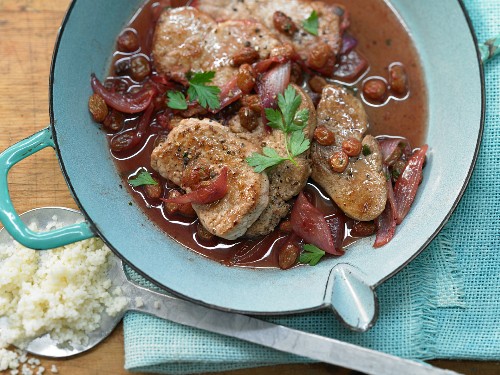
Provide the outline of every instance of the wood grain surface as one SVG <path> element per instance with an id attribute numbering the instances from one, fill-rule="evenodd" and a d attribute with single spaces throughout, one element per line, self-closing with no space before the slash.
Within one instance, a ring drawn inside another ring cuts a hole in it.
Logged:
<path id="1" fill-rule="evenodd" d="M 59 26 L 69 4 L 70 0 L 0 0 L 0 151 L 43 128 L 49 124 L 48 103 L 49 72 L 53 47 L 55 42 Z M 59 206 L 77 208 L 68 190 L 53 150 L 45 149 L 15 166 L 9 176 L 9 187 L 14 204 L 19 213 L 41 206 Z M 41 360 L 47 369 L 52 364 L 56 364 L 61 375 L 117 375 L 128 374 L 124 369 L 123 331 L 121 325 L 107 340 L 89 353 L 66 360 Z M 224 375 L 244 375 L 307 374 L 314 375 L 337 374 L 348 374 L 352 372 L 329 365 L 316 364 L 312 365 L 289 365 L 220 373 Z M 469 374 L 500 374 L 500 362 L 446 361 L 431 361 L 435 365 Z"/>

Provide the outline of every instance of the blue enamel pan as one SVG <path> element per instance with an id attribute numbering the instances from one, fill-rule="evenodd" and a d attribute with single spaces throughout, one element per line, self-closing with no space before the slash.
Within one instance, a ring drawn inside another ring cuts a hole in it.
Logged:
<path id="1" fill-rule="evenodd" d="M 304 266 L 288 270 L 227 267 L 184 248 L 154 225 L 138 206 L 129 204 L 133 199 L 126 190 L 109 153 L 106 138 L 89 114 L 87 104 L 91 90 L 89 79 L 92 72 L 101 77 L 106 76 L 117 35 L 141 5 L 143 0 L 74 0 L 62 25 L 55 49 L 50 76 L 50 126 L 4 151 L 0 156 L 0 220 L 16 240 L 34 249 L 47 249 L 98 235 L 128 264 L 154 283 L 184 298 L 220 309 L 253 314 L 289 314 L 330 307 L 347 324 L 356 330 L 367 330 L 378 316 L 375 288 L 402 268 L 426 247 L 447 221 L 462 195 L 470 177 L 478 151 L 482 132 L 484 99 L 482 69 L 473 32 L 461 3 L 455 0 L 390 0 L 391 4 L 408 28 L 419 52 L 428 92 L 428 130 L 426 142 L 430 145 L 423 183 L 410 213 L 391 242 L 377 251 L 372 248 L 373 238 L 367 238 L 352 245 L 343 257 L 324 260 L 314 267 Z M 55 149 L 68 186 L 86 219 L 84 223 L 43 234 L 33 233 L 26 228 L 13 208 L 7 189 L 7 173 L 12 165 L 47 146 Z"/>

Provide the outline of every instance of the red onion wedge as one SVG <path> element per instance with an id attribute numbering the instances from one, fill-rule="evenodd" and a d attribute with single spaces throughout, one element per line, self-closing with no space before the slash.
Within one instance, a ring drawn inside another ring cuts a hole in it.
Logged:
<path id="1" fill-rule="evenodd" d="M 111 138 L 110 144 L 110 148 L 114 151 L 119 152 L 129 150 L 137 146 L 143 139 L 146 132 L 147 127 L 149 126 L 154 109 L 154 105 L 150 104 L 147 109 L 142 115 L 136 128 L 127 130 L 121 133 L 117 134 Z"/>
<path id="2" fill-rule="evenodd" d="M 301 191 L 292 209 L 291 216 L 291 223 L 294 232 L 306 242 L 314 245 L 328 253 L 339 256 L 343 255 L 343 251 L 336 249 L 335 240 L 329 226 L 322 213 L 308 201 L 304 194 Z"/>
<path id="3" fill-rule="evenodd" d="M 376 218 L 375 222 L 377 227 L 376 238 L 373 246 L 377 248 L 381 247 L 391 241 L 394 236 L 396 228 L 396 220 L 395 216 L 397 209 L 391 180 L 389 178 L 387 182 L 388 193 L 386 206 L 384 210 L 380 216 Z M 388 174 L 387 167 L 384 167 L 386 175 Z"/>
<path id="4" fill-rule="evenodd" d="M 183 204 L 187 203 L 200 204 L 207 204 L 212 203 L 221 199 L 226 195 L 228 188 L 228 167 L 223 167 L 220 172 L 219 176 L 213 180 L 206 186 L 202 186 L 186 194 L 177 197 L 168 199 L 161 199 L 166 203 L 170 203 Z"/>
<path id="5" fill-rule="evenodd" d="M 156 88 L 146 88 L 134 94 L 122 94 L 113 92 L 106 89 L 93 73 L 91 79 L 91 83 L 94 93 L 99 94 L 110 107 L 124 113 L 135 114 L 143 111 L 148 107 L 156 93 Z"/>
<path id="6" fill-rule="evenodd" d="M 291 62 L 277 65 L 270 70 L 263 74 L 257 82 L 256 90 L 260 97 L 263 109 L 270 108 L 277 108 L 277 100 L 278 94 L 282 94 L 284 92 L 290 81 L 291 69 Z"/>
<path id="7" fill-rule="evenodd" d="M 210 109 L 210 112 L 214 113 L 218 113 L 219 111 L 240 99 L 242 97 L 243 93 L 237 84 L 237 78 L 235 77 L 230 81 L 223 86 L 219 95 L 220 103 L 220 107 L 216 109 Z"/>
<path id="8" fill-rule="evenodd" d="M 414 200 L 422 177 L 422 170 L 428 146 L 424 145 L 421 149 L 415 152 L 408 161 L 401 175 L 396 182 L 394 189 L 394 193 L 396 205 L 396 223 L 400 224 L 407 215 Z"/>
<path id="9" fill-rule="evenodd" d="M 354 50 L 345 55 L 341 55 L 340 57 L 333 76 L 336 79 L 350 83 L 355 82 L 364 72 L 368 67 L 368 63 L 366 59 L 355 50 Z"/>
<path id="10" fill-rule="evenodd" d="M 406 138 L 400 137 L 377 137 L 377 140 L 381 149 L 383 157 L 383 161 L 385 165 L 390 166 L 400 159 L 401 155 L 405 155 L 407 159 L 411 156 L 412 149 L 409 142 Z"/>

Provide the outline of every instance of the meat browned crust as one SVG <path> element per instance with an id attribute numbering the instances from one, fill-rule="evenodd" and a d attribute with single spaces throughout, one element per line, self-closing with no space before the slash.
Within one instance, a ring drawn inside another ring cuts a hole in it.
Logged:
<path id="1" fill-rule="evenodd" d="M 243 19 L 253 19 L 261 22 L 279 38 L 282 42 L 291 44 L 296 52 L 304 61 L 308 60 L 312 50 L 326 45 L 331 51 L 333 59 L 341 49 L 343 30 L 347 27 L 344 9 L 337 5 L 326 4 L 322 1 L 300 0 L 276 0 L 272 1 L 262 0 L 197 0 L 197 8 L 218 20 Z M 282 12 L 292 19 L 298 31 L 292 34 L 280 32 L 276 30 L 273 19 L 274 12 Z M 317 11 L 319 22 L 318 35 L 313 35 L 302 28 L 302 23 L 310 16 L 313 11 Z M 333 74 L 333 65 L 331 65 L 332 70 L 329 74 Z"/>
<path id="2" fill-rule="evenodd" d="M 323 146 L 314 141 L 311 148 L 312 166 L 312 177 L 348 216 L 357 220 L 366 221 L 372 220 L 379 216 L 385 208 L 387 197 L 386 175 L 384 175 L 382 155 L 377 140 L 370 135 L 363 137 L 368 128 L 368 119 L 361 102 L 345 89 L 338 86 L 325 86 L 317 111 L 318 119 L 318 126 L 324 126 L 335 134 L 335 143 L 330 146 Z M 332 154 L 342 149 L 342 142 L 349 138 L 354 138 L 362 142 L 365 152 L 361 152 L 358 157 L 350 157 L 348 165 L 344 172 L 340 173 L 332 171 L 329 161 Z"/>
<path id="3" fill-rule="evenodd" d="M 225 165 L 229 170 L 228 177 L 228 191 L 225 197 L 211 204 L 192 204 L 196 212 L 202 225 L 210 232 L 219 237 L 231 240 L 241 237 L 258 218 L 269 203 L 269 182 L 266 173 L 255 173 L 245 160 L 249 156 L 254 152 L 260 152 L 260 149 L 253 144 L 231 133 L 229 129 L 212 120 L 185 119 L 169 133 L 166 141 L 156 147 L 151 156 L 151 166 L 162 176 L 189 192 L 189 187 L 182 185 L 182 179 L 187 168 L 201 163 L 208 164 L 212 173 L 217 175 Z"/>
<path id="4" fill-rule="evenodd" d="M 252 20 L 231 20 L 218 24 L 211 16 L 192 7 L 169 8 L 162 13 L 157 24 L 153 41 L 153 54 L 156 67 L 159 72 L 164 74 L 206 71 L 215 71 L 216 73 L 213 83 L 218 86 L 223 86 L 231 80 L 239 69 L 233 65 L 232 58 L 244 48 L 252 48 L 258 52 L 260 60 L 269 57 L 271 50 L 282 44 L 264 25 Z"/>
<path id="5" fill-rule="evenodd" d="M 288 161 L 283 162 L 267 171 L 270 183 L 270 200 L 268 205 L 256 222 L 247 231 L 246 236 L 253 237 L 265 235 L 273 231 L 283 217 L 288 214 L 290 207 L 288 201 L 299 193 L 304 188 L 311 173 L 311 166 L 310 151 L 308 150 L 296 158 L 296 165 Z M 307 138 L 311 139 L 313 135 L 316 124 L 316 112 L 313 104 L 308 95 L 303 92 L 298 86 L 292 85 L 302 100 L 299 110 L 304 109 L 309 109 L 309 118 L 307 126 L 303 130 Z M 285 139 L 285 135 L 282 131 L 274 130 L 270 133 L 263 132 L 264 136 L 260 140 L 262 145 L 274 148 L 282 157 L 286 157 Z"/>

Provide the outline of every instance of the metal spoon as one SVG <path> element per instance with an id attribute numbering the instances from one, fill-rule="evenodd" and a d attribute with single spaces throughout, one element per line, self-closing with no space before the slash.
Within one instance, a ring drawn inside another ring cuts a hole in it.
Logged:
<path id="1" fill-rule="evenodd" d="M 329 338 L 292 329 L 240 314 L 220 311 L 201 306 L 169 295 L 161 294 L 139 286 L 128 280 L 124 272 L 121 260 L 114 255 L 108 275 L 114 287 L 119 286 L 129 301 L 124 311 L 113 318 L 103 314 L 100 328 L 90 334 L 88 345 L 60 345 L 47 334 L 32 341 L 27 348 L 30 353 L 42 356 L 58 358 L 72 356 L 86 351 L 94 347 L 108 336 L 122 318 L 126 311 L 137 311 L 149 314 L 181 324 L 240 339 L 285 352 L 307 357 L 316 360 L 372 374 L 396 375 L 410 373 L 415 375 L 426 374 L 458 374 L 452 371 L 439 369 L 423 363 L 415 362 Z M 27 223 L 35 220 L 40 227 L 44 227 L 56 217 L 60 223 L 68 225 L 82 220 L 81 214 L 76 211 L 63 208 L 42 208 L 26 212 L 21 218 Z M 13 241 L 8 233 L 2 229 L 0 233 L 0 245 Z"/>

